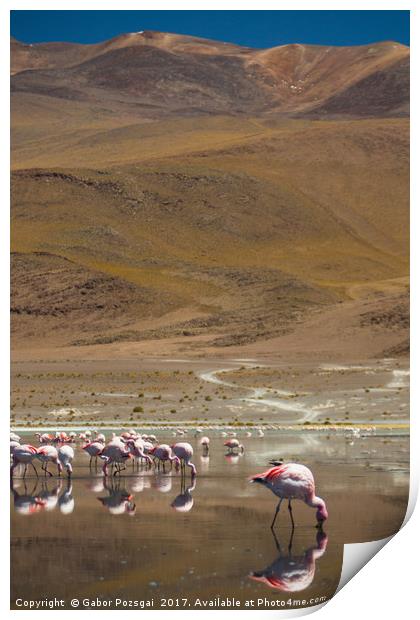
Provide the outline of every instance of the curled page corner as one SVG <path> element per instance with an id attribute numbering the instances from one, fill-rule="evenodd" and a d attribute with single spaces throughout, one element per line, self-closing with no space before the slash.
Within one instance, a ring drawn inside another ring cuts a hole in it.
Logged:
<path id="1" fill-rule="evenodd" d="M 342 570 L 340 580 L 334 595 L 338 593 L 379 551 L 401 530 L 399 530 L 390 536 L 383 539 L 368 542 L 347 544 L 344 545 L 343 554 Z M 414 472 L 411 472 L 409 494 L 406 513 L 400 529 L 404 527 L 412 516 L 417 501 L 418 493 L 418 481 L 415 479 Z"/>
<path id="2" fill-rule="evenodd" d="M 375 541 L 360 543 L 344 544 L 342 570 L 340 580 L 336 590 L 335 596 L 357 573 L 365 565 L 391 540 L 395 534 L 394 534 L 386 538 Z"/>

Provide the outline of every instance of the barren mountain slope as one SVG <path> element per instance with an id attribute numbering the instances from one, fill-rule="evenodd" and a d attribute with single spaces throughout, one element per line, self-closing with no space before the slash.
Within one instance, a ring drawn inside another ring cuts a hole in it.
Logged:
<path id="1" fill-rule="evenodd" d="M 164 33 L 133 33 L 96 45 L 54 44 L 27 46 L 12 42 L 12 162 L 13 335 L 15 347 L 35 346 L 48 340 L 58 345 L 140 341 L 176 337 L 193 350 L 211 346 L 214 350 L 287 336 L 328 307 L 344 308 L 337 316 L 350 317 L 355 329 L 382 331 L 376 349 L 395 348 L 405 337 L 406 324 L 364 323 L 356 318 L 359 299 L 378 299 L 386 308 L 406 293 L 408 266 L 408 179 L 409 129 L 406 115 L 408 99 L 408 48 L 388 42 L 357 48 L 325 48 L 297 45 L 260 51 Z"/>

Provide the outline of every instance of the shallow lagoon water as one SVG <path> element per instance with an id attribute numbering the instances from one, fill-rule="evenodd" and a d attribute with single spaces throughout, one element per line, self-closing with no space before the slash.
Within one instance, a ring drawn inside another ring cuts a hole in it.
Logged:
<path id="1" fill-rule="evenodd" d="M 246 600 L 266 599 L 265 608 L 276 602 L 300 601 L 299 605 L 314 604 L 316 597 L 332 597 L 340 579 L 343 544 L 385 538 L 398 530 L 404 518 L 407 502 L 409 478 L 409 435 L 378 431 L 375 436 L 352 438 L 325 432 L 267 432 L 264 438 L 245 438 L 243 433 L 237 432 L 246 449 L 242 456 L 227 455 L 219 432 L 209 433 L 211 443 L 209 457 L 203 457 L 199 439 L 186 436 L 194 448 L 198 475 L 193 485 L 188 474 L 184 482 L 176 472 L 156 473 L 151 469 L 127 467 L 120 476 L 104 479 L 100 469 L 89 470 L 89 457 L 77 446 L 72 480 L 27 476 L 25 481 L 16 476 L 12 488 L 12 607 L 16 608 L 16 599 L 64 598 L 68 608 L 73 597 L 112 601 L 116 598 L 153 601 L 153 608 L 161 608 L 163 599 L 187 599 L 187 605 L 195 606 L 198 598 L 220 607 L 220 601 L 235 598 L 243 609 Z M 321 535 L 316 531 L 314 510 L 297 501 L 292 504 L 296 526 L 292 535 L 288 511 L 283 505 L 273 536 L 270 526 L 277 500 L 267 489 L 248 483 L 248 476 L 266 470 L 272 457 L 304 463 L 313 470 L 318 494 L 326 500 L 330 516 Z M 160 441 L 173 442 L 170 431 L 156 431 Z M 22 440 L 36 443 L 33 435 L 26 435 Z"/>

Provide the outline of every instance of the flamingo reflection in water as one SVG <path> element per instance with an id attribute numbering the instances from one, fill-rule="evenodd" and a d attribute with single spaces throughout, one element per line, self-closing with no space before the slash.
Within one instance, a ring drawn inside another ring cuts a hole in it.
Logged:
<path id="1" fill-rule="evenodd" d="M 131 490 L 135 493 L 139 493 L 151 488 L 152 484 L 151 485 L 152 477 L 154 472 L 151 470 L 143 470 L 142 473 L 133 478 L 130 485 Z"/>
<path id="2" fill-rule="evenodd" d="M 313 581 L 315 575 L 316 565 L 316 561 L 322 557 L 327 549 L 328 537 L 326 533 L 319 529 L 316 535 L 316 544 L 305 551 L 303 555 L 293 555 L 292 548 L 294 529 L 292 529 L 291 536 L 286 554 L 282 553 L 281 548 L 274 530 L 272 530 L 273 535 L 279 555 L 274 562 L 263 570 L 253 572 L 248 576 L 253 580 L 258 581 L 265 584 L 270 587 L 285 592 L 298 592 L 307 589 Z"/>
<path id="3" fill-rule="evenodd" d="M 29 493 L 25 480 L 24 483 L 24 493 L 19 493 L 12 479 L 11 481 L 10 488 L 13 495 L 14 505 L 15 510 L 17 514 L 28 516 L 32 515 L 40 511 L 44 506 L 45 502 L 36 492 L 38 485 L 38 480 L 33 487 L 33 488 Z"/>
<path id="4" fill-rule="evenodd" d="M 75 505 L 75 501 L 72 495 L 72 485 L 70 477 L 68 477 L 66 486 L 63 492 L 58 499 L 58 505 L 61 513 L 65 515 L 71 514 L 74 510 Z"/>
<path id="5" fill-rule="evenodd" d="M 108 497 L 98 497 L 97 499 L 101 502 L 103 506 L 107 508 L 112 515 L 116 515 L 127 514 L 133 516 L 136 511 L 136 505 L 133 500 L 134 496 L 127 491 L 124 487 L 121 487 L 120 478 L 115 482 L 112 477 L 109 484 L 106 480 L 103 485 L 108 492 Z"/>
<path id="6" fill-rule="evenodd" d="M 159 471 L 155 476 L 153 482 L 153 487 L 157 490 L 162 493 L 166 493 L 171 491 L 172 487 L 172 472 L 163 473 Z"/>
<path id="7" fill-rule="evenodd" d="M 227 452 L 224 456 L 225 460 L 228 464 L 234 465 L 238 464 L 243 455 L 240 453 Z"/>
<path id="8" fill-rule="evenodd" d="M 175 511 L 180 512 L 188 512 L 193 508 L 194 500 L 192 494 L 196 487 L 196 478 L 194 477 L 190 486 L 186 487 L 185 484 L 185 478 L 181 478 L 181 493 L 175 498 L 171 504 L 171 506 Z"/>
<path id="9" fill-rule="evenodd" d="M 209 470 L 210 460 L 210 456 L 208 455 L 201 455 L 200 457 L 201 469 L 201 473 L 207 472 Z"/>
<path id="10" fill-rule="evenodd" d="M 70 514 L 74 509 L 75 503 L 72 494 L 72 486 L 69 478 L 63 492 L 61 493 L 63 486 L 60 480 L 51 490 L 45 480 L 41 482 L 37 479 L 31 491 L 28 493 L 28 488 L 25 480 L 23 481 L 24 493 L 19 493 L 15 484 L 11 483 L 11 491 L 13 495 L 15 511 L 22 515 L 31 515 L 41 511 L 46 512 L 54 511 L 58 505 L 61 514 Z"/>

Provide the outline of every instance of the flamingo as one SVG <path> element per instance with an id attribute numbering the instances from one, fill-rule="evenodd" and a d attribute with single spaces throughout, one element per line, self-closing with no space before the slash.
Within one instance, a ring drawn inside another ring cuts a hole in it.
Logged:
<path id="1" fill-rule="evenodd" d="M 243 453 L 244 451 L 244 447 L 243 445 L 239 443 L 238 439 L 234 438 L 224 441 L 224 445 L 231 451 L 238 449 Z"/>
<path id="2" fill-rule="evenodd" d="M 250 478 L 250 482 L 262 484 L 272 491 L 276 496 L 280 498 L 270 527 L 273 529 L 283 499 L 288 499 L 288 508 L 293 528 L 294 522 L 291 503 L 291 499 L 301 499 L 309 506 L 317 509 L 316 518 L 318 523 L 317 527 L 321 528 L 324 521 L 328 518 L 328 514 L 325 501 L 315 495 L 315 484 L 313 475 L 310 469 L 301 464 L 293 463 L 289 463 L 273 467 L 263 473 L 254 475 Z"/>
<path id="3" fill-rule="evenodd" d="M 42 444 L 49 444 L 54 438 L 54 436 L 47 433 L 39 434 L 41 433 L 35 433 L 35 435 L 38 439 L 38 441 Z"/>
<path id="4" fill-rule="evenodd" d="M 163 465 L 163 469 L 165 472 L 165 462 L 170 461 L 172 469 L 172 463 L 175 462 L 177 468 L 179 467 L 180 463 L 178 456 L 172 454 L 172 451 L 169 445 L 165 444 L 160 444 L 154 447 L 150 452 L 154 458 L 158 459 L 158 468 L 160 468 L 160 461 Z"/>
<path id="5" fill-rule="evenodd" d="M 25 478 L 28 464 L 30 464 L 33 468 L 37 477 L 38 477 L 38 473 L 32 460 L 37 457 L 37 448 L 29 444 L 25 444 L 21 445 L 20 444 L 14 448 L 12 455 L 12 463 L 10 473 L 13 478 L 14 469 L 20 464 L 25 464 L 23 478 Z"/>
<path id="6" fill-rule="evenodd" d="M 52 442 L 57 444 L 60 443 L 69 443 L 71 440 L 69 436 L 64 432 L 57 432 L 55 436 L 52 441 Z"/>
<path id="7" fill-rule="evenodd" d="M 185 475 L 185 466 L 190 467 L 191 471 L 191 476 L 194 477 L 198 474 L 195 465 L 191 461 L 193 454 L 193 448 L 189 443 L 185 442 L 179 442 L 171 446 L 174 454 L 179 460 L 181 464 L 181 473 Z"/>
<path id="8" fill-rule="evenodd" d="M 157 437 L 153 434 L 150 434 L 143 437 L 142 438 L 151 443 L 158 443 Z"/>
<path id="9" fill-rule="evenodd" d="M 108 474 L 108 465 L 112 465 L 116 464 L 118 469 L 114 472 L 114 476 L 122 471 L 125 467 L 124 462 L 129 458 L 131 458 L 131 454 L 129 450 L 128 450 L 117 442 L 111 442 L 106 446 L 104 447 L 99 457 L 105 460 L 105 462 L 102 469 L 105 476 L 109 475 Z"/>
<path id="10" fill-rule="evenodd" d="M 96 441 L 95 442 L 91 442 L 86 444 L 83 446 L 83 450 L 90 456 L 89 467 L 90 469 L 92 464 L 92 459 L 95 458 L 95 467 L 97 463 L 97 457 L 100 456 L 104 448 L 103 444 Z"/>
<path id="11" fill-rule="evenodd" d="M 97 433 L 94 441 L 97 442 L 104 444 L 105 444 L 106 440 L 106 438 L 104 434 L 102 433 Z"/>
<path id="12" fill-rule="evenodd" d="M 200 443 L 203 448 L 203 454 L 206 455 L 207 455 L 209 451 L 209 447 L 210 441 L 209 437 L 205 436 L 203 436 L 200 442 Z"/>
<path id="13" fill-rule="evenodd" d="M 10 433 L 10 441 L 14 441 L 15 442 L 20 443 L 20 441 L 21 437 L 12 431 Z"/>
<path id="14" fill-rule="evenodd" d="M 66 444 L 60 447 L 58 451 L 58 457 L 59 461 L 63 467 L 67 469 L 67 473 L 70 478 L 73 470 L 71 464 L 74 457 L 74 451 L 71 446 Z"/>
<path id="15" fill-rule="evenodd" d="M 62 469 L 63 469 L 61 463 L 58 458 L 58 452 L 55 447 L 50 445 L 46 445 L 38 449 L 36 456 L 42 463 L 41 469 L 45 470 L 44 471 L 45 477 L 48 473 L 51 478 L 52 474 L 47 468 L 49 461 L 57 465 L 58 474 L 61 475 Z"/>
<path id="16" fill-rule="evenodd" d="M 154 447 L 152 443 L 148 441 L 144 440 L 143 441 L 144 451 L 146 454 L 150 454 L 152 450 L 153 452 Z"/>
<path id="17" fill-rule="evenodd" d="M 10 440 L 10 454 L 12 455 L 15 448 L 21 445 L 20 444 L 18 441 L 16 441 Z"/>
<path id="18" fill-rule="evenodd" d="M 123 449 L 125 449 L 125 440 L 121 437 L 123 436 L 118 436 L 114 433 L 112 433 L 112 437 L 110 441 L 109 441 L 107 445 L 113 445 L 121 447 Z"/>
<path id="19" fill-rule="evenodd" d="M 138 459 L 145 460 L 152 466 L 152 460 L 150 456 L 145 452 L 145 443 L 142 439 L 138 438 L 136 440 L 132 439 L 127 442 L 128 447 L 132 456 Z M 139 463 L 137 459 L 137 464 Z"/>
<path id="20" fill-rule="evenodd" d="M 263 438 L 264 437 L 264 433 L 262 429 L 258 429 L 258 436 L 259 438 Z"/>

